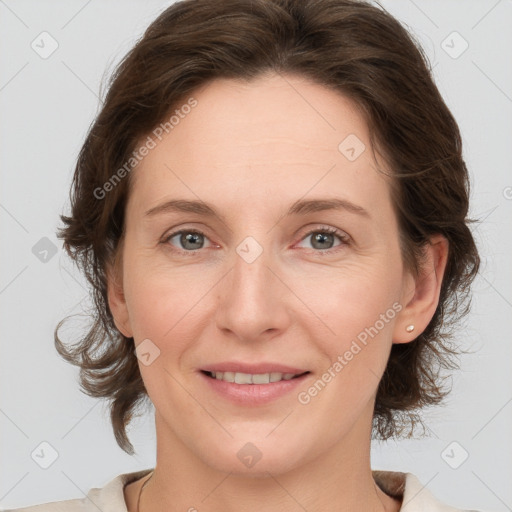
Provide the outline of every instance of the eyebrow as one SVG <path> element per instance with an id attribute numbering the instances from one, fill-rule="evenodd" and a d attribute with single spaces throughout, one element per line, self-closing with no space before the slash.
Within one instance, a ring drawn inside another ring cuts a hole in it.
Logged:
<path id="1" fill-rule="evenodd" d="M 343 210 L 369 218 L 370 214 L 364 208 L 345 199 L 335 198 L 303 200 L 298 200 L 291 205 L 285 215 L 287 216 L 298 215 L 305 215 L 316 212 L 330 210 Z M 167 201 L 152 208 L 145 212 L 145 217 L 151 217 L 162 214 L 173 212 L 188 212 L 219 219 L 225 223 L 225 217 L 216 211 L 214 207 L 205 202 L 201 201 L 177 199 Z"/>

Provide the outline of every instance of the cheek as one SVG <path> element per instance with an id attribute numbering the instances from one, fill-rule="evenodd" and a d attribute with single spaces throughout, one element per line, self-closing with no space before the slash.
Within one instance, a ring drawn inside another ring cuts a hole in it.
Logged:
<path id="1" fill-rule="evenodd" d="M 322 275 L 318 274 L 305 279 L 302 277 L 303 284 L 298 288 L 313 311 L 331 328 L 331 334 L 335 337 L 340 337 L 344 339 L 348 336 L 353 336 L 366 327 L 373 325 L 392 305 L 400 296 L 400 282 L 399 273 L 400 269 L 384 262 L 378 264 L 366 262 L 359 264 L 348 264 L 342 269 L 330 269 Z M 295 276 L 296 282 L 300 283 L 301 277 Z"/>
<path id="2" fill-rule="evenodd" d="M 326 439 L 336 438 L 345 425 L 352 424 L 365 411 L 371 411 L 373 407 L 372 401 L 387 363 L 392 343 L 392 335 L 395 319 L 402 307 L 398 301 L 399 293 L 396 277 L 389 273 L 374 271 L 357 271 L 354 267 L 352 272 L 324 285 L 323 293 L 313 294 L 317 304 L 316 313 L 325 323 L 311 323 L 310 338 L 316 343 L 316 350 L 321 352 L 324 356 L 313 381 L 298 391 L 297 398 L 304 410 L 312 416 L 330 418 L 324 427 Z M 319 332 L 326 333 L 325 324 L 329 327 L 329 334 L 320 337 Z"/>
<path id="3" fill-rule="evenodd" d="M 208 293 L 215 284 L 216 280 L 210 278 L 203 272 L 199 277 L 196 271 L 190 272 L 183 268 L 175 267 L 173 268 L 142 256 L 138 258 L 132 258 L 126 268 L 125 291 L 131 326 L 136 344 L 146 339 L 153 341 L 163 353 L 170 355 L 175 354 L 176 359 L 199 338 L 205 319 L 204 313 L 208 303 Z M 172 365 L 175 358 L 171 357 L 168 363 Z"/>
<path id="4" fill-rule="evenodd" d="M 370 370 L 378 375 L 384 370 L 391 347 L 393 329 L 396 317 L 402 307 L 398 300 L 400 296 L 398 270 L 386 265 L 358 268 L 354 265 L 346 268 L 331 279 L 317 282 L 317 288 L 310 287 L 308 304 L 315 304 L 311 308 L 323 322 L 315 322 L 327 335 L 319 336 L 319 327 L 312 327 L 311 337 L 320 345 L 321 350 L 327 357 L 330 363 L 343 358 L 343 374 L 352 374 L 351 386 L 358 386 Z"/>

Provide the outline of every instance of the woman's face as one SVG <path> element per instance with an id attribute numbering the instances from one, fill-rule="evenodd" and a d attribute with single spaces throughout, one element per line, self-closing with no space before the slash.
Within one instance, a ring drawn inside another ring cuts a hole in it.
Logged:
<path id="1" fill-rule="evenodd" d="M 156 144 L 132 172 L 133 186 L 126 212 L 126 236 L 123 249 L 122 294 L 109 287 L 110 302 L 118 327 L 138 345 L 140 373 L 156 410 L 158 448 L 182 446 L 208 465 L 223 471 L 278 473 L 347 448 L 356 449 L 368 441 L 376 391 L 393 342 L 407 342 L 416 336 L 406 334 L 408 303 L 414 294 L 414 279 L 403 269 L 398 229 L 386 178 L 375 169 L 366 123 L 347 98 L 303 78 L 270 75 L 247 84 L 219 79 L 193 94 L 197 105 L 179 110 L 179 123 L 149 134 Z M 204 370 L 221 372 L 228 382 L 211 378 Z M 338 207 L 322 208 L 323 201 L 338 201 Z M 300 377 L 283 381 L 284 373 L 304 374 Z M 246 374 L 258 374 L 257 384 L 243 383 L 253 378 Z"/>

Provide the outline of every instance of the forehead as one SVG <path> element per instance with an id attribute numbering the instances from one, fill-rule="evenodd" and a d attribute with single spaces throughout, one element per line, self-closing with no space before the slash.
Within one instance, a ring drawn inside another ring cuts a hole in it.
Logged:
<path id="1" fill-rule="evenodd" d="M 368 129 L 364 118 L 352 101 L 338 92 L 304 78 L 292 75 L 268 75 L 248 82 L 228 79 L 217 79 L 196 90 L 191 96 L 197 103 L 193 108 L 180 109 L 179 105 L 174 107 L 175 121 L 180 120 L 157 138 L 151 133 L 156 145 L 132 172 L 132 191 L 130 199 L 139 208 L 149 207 L 170 195 L 193 196 L 204 199 L 218 197 L 227 200 L 226 194 L 242 194 L 263 200 L 268 197 L 267 192 L 279 189 L 292 200 L 309 192 L 344 192 L 359 202 L 367 202 L 369 196 L 379 194 L 386 185 L 381 174 L 377 172 L 370 145 Z"/>

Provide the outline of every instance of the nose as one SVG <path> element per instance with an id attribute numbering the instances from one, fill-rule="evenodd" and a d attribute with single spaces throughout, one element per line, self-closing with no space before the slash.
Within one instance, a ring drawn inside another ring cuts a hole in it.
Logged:
<path id="1" fill-rule="evenodd" d="M 234 253 L 232 268 L 218 285 L 216 315 L 217 325 L 219 329 L 244 342 L 252 342 L 264 340 L 274 337 L 285 331 L 290 323 L 292 305 L 290 302 L 292 294 L 283 281 L 279 271 L 279 267 L 268 252 L 264 250 L 253 262 L 250 258 L 245 258 L 243 251 Z"/>

